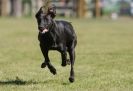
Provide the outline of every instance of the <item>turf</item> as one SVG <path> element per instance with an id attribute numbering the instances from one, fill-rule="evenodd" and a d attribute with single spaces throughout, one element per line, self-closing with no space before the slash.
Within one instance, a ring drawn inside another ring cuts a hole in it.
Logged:
<path id="1" fill-rule="evenodd" d="M 70 21 L 71 21 L 74 27 L 78 37 L 78 44 L 76 48 L 75 74 L 76 81 L 72 84 L 68 81 L 70 69 L 71 66 L 61 67 L 61 61 L 60 54 L 55 51 L 51 51 L 49 55 L 52 63 L 57 70 L 57 75 L 53 76 L 49 71 L 48 68 L 42 69 L 41 70 L 40 66 L 43 61 L 43 57 L 39 47 L 39 43 L 37 37 L 38 33 L 36 21 L 33 17 L 28 19 L 24 18 L 20 19 L 12 18 L 0 18 L 0 91 L 133 91 L 133 23 L 132 19 L 121 19 L 114 21 L 107 19 L 97 19 L 99 20 L 91 19 L 64 19 Z"/>

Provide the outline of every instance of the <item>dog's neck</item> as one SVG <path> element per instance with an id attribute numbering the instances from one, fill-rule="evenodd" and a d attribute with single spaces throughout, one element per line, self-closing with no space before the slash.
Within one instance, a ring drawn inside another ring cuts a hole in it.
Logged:
<path id="1" fill-rule="evenodd" d="M 50 31 L 50 34 L 52 38 L 54 44 L 52 45 L 56 45 L 56 44 L 57 40 L 56 42 L 57 35 L 56 31 L 55 31 L 57 27 L 55 20 L 53 20 L 53 24 Z"/>

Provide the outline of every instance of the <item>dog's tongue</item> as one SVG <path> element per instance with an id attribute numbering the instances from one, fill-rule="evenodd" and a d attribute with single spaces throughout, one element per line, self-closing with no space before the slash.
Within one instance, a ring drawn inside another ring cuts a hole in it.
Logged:
<path id="1" fill-rule="evenodd" d="M 44 33 L 48 32 L 48 29 L 45 29 L 41 32 Z"/>

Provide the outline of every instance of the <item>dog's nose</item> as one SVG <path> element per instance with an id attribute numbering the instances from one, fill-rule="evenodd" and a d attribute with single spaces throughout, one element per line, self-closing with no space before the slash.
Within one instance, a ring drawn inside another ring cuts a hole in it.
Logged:
<path id="1" fill-rule="evenodd" d="M 45 29 L 42 27 L 38 27 L 39 30 L 42 31 Z"/>

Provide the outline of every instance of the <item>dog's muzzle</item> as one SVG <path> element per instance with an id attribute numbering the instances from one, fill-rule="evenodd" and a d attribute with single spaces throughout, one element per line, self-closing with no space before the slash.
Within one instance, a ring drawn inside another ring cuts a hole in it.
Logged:
<path id="1" fill-rule="evenodd" d="M 49 31 L 48 30 L 48 29 L 39 27 L 39 32 L 43 34 L 44 34 Z"/>
<path id="2" fill-rule="evenodd" d="M 45 28 L 41 33 L 43 34 L 49 31 L 48 30 L 48 29 Z"/>

